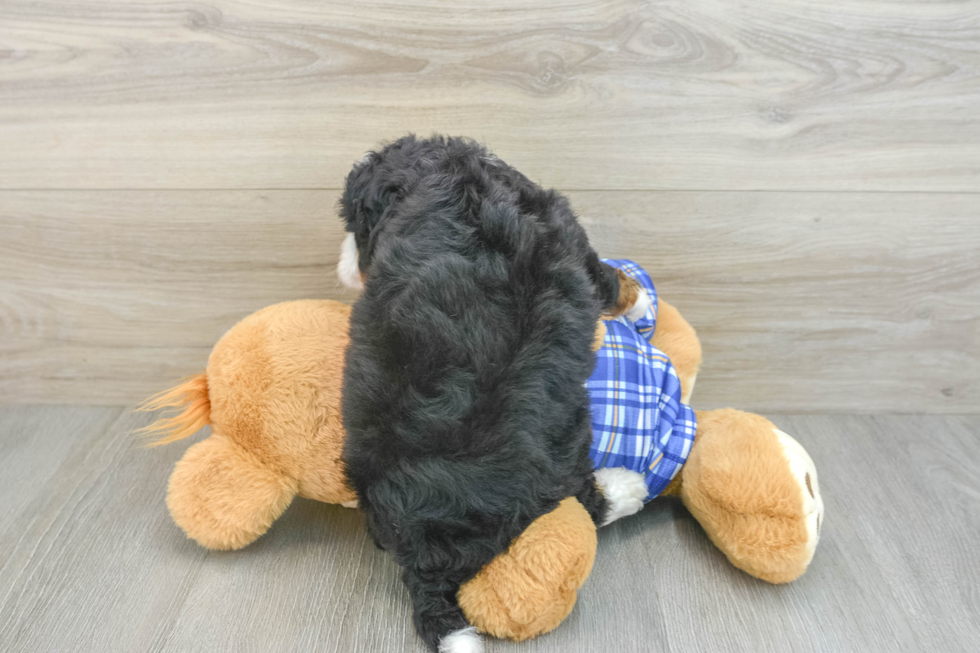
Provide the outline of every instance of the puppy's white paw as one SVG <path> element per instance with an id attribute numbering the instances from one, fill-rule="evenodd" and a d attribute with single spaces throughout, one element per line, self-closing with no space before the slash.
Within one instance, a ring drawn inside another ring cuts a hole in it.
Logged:
<path id="1" fill-rule="evenodd" d="M 446 636 L 440 641 L 438 651 L 440 653 L 483 653 L 484 649 L 482 639 L 479 635 L 475 627 L 471 626 L 453 632 Z"/>
<path id="2" fill-rule="evenodd" d="M 602 526 L 607 525 L 620 518 L 631 515 L 641 510 L 648 495 L 649 491 L 642 474 L 621 467 L 617 468 L 603 468 L 595 472 L 595 478 L 603 494 L 609 503 L 609 512 Z"/>
<path id="3" fill-rule="evenodd" d="M 800 487 L 800 492 L 803 499 L 803 511 L 805 518 L 807 534 L 807 542 L 806 549 L 811 559 L 819 539 L 821 524 L 823 519 L 824 507 L 818 484 L 817 473 L 814 463 L 804 448 L 792 437 L 778 429 L 773 429 L 783 450 L 784 455 L 788 461 L 790 470 Z"/>
<path id="4" fill-rule="evenodd" d="M 359 258 L 355 238 L 353 233 L 348 233 L 342 245 L 340 260 L 337 267 L 338 277 L 343 284 L 348 287 L 355 290 L 363 290 L 363 284 L 360 273 L 359 264 Z"/>
<path id="5" fill-rule="evenodd" d="M 652 306 L 652 301 L 646 290 L 641 288 L 638 296 L 632 307 L 627 310 L 625 314 L 630 321 L 635 322 L 643 318 Z"/>
<path id="6" fill-rule="evenodd" d="M 342 507 L 355 509 L 359 507 L 359 503 L 356 498 L 346 502 L 341 503 Z"/>

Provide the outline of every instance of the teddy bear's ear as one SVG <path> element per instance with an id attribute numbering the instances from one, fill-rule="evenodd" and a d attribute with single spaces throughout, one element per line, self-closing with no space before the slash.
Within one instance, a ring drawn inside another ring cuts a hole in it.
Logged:
<path id="1" fill-rule="evenodd" d="M 591 572 L 597 545 L 595 525 L 585 509 L 575 498 L 569 497 L 562 501 L 555 510 L 535 520 L 511 545 L 507 551 L 499 555 L 459 590 L 457 598 L 468 620 L 481 631 L 499 637 L 520 641 L 548 632 L 558 626 L 574 607 L 578 590 Z"/>

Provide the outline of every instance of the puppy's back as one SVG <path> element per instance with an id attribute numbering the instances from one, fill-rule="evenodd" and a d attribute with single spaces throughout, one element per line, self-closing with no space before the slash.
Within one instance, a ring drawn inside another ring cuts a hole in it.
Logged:
<path id="1" fill-rule="evenodd" d="M 475 145 L 468 149 L 432 154 L 417 166 L 427 173 L 390 173 L 401 182 L 411 176 L 411 183 L 396 190 L 371 230 L 367 284 L 353 311 L 344 387 L 344 419 L 349 434 L 343 458 L 376 542 L 396 555 L 416 605 L 416 625 L 429 644 L 466 624 L 453 600 L 444 606 L 446 591 L 452 592 L 511 542 L 532 520 L 580 490 L 588 475 L 588 400 L 583 385 L 594 363 L 590 346 L 600 309 L 583 256 L 589 244 L 563 197 L 540 189 Z M 386 188 L 380 180 L 371 178 L 372 186 Z"/>

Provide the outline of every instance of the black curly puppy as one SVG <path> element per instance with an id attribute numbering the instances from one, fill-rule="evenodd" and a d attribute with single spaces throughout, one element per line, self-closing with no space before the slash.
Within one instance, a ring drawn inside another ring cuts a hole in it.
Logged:
<path id="1" fill-rule="evenodd" d="M 597 523 L 602 523 L 609 505 L 596 485 L 589 456 L 590 410 L 584 383 L 595 365 L 591 346 L 600 312 L 614 308 L 620 290 L 616 273 L 599 260 L 564 196 L 541 188 L 473 141 L 457 138 L 408 136 L 368 155 L 348 175 L 339 208 L 348 233 L 338 272 L 351 285 L 364 289 L 353 310 L 343 389 L 343 416 L 348 435 L 342 458 L 375 542 L 397 558 L 414 604 L 416 629 L 430 648 L 454 653 L 481 650 L 481 642 L 456 602 L 457 590 L 540 516 L 552 510 L 563 497 L 576 496 Z"/>

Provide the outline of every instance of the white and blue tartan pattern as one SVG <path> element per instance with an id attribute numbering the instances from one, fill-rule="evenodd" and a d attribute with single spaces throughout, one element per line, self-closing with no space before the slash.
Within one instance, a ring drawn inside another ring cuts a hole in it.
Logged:
<path id="1" fill-rule="evenodd" d="M 604 260 L 608 264 L 620 269 L 640 283 L 650 295 L 652 307 L 643 318 L 634 323 L 623 317 L 606 321 L 607 332 L 602 346 L 597 353 L 596 368 L 586 384 L 591 401 L 593 435 L 590 454 L 596 469 L 622 467 L 643 474 L 649 490 L 646 501 L 653 499 L 663 491 L 687 460 L 696 433 L 696 418 L 693 410 L 681 402 L 680 382 L 668 358 L 651 344 L 656 322 L 657 296 L 649 274 L 629 260 Z"/>

